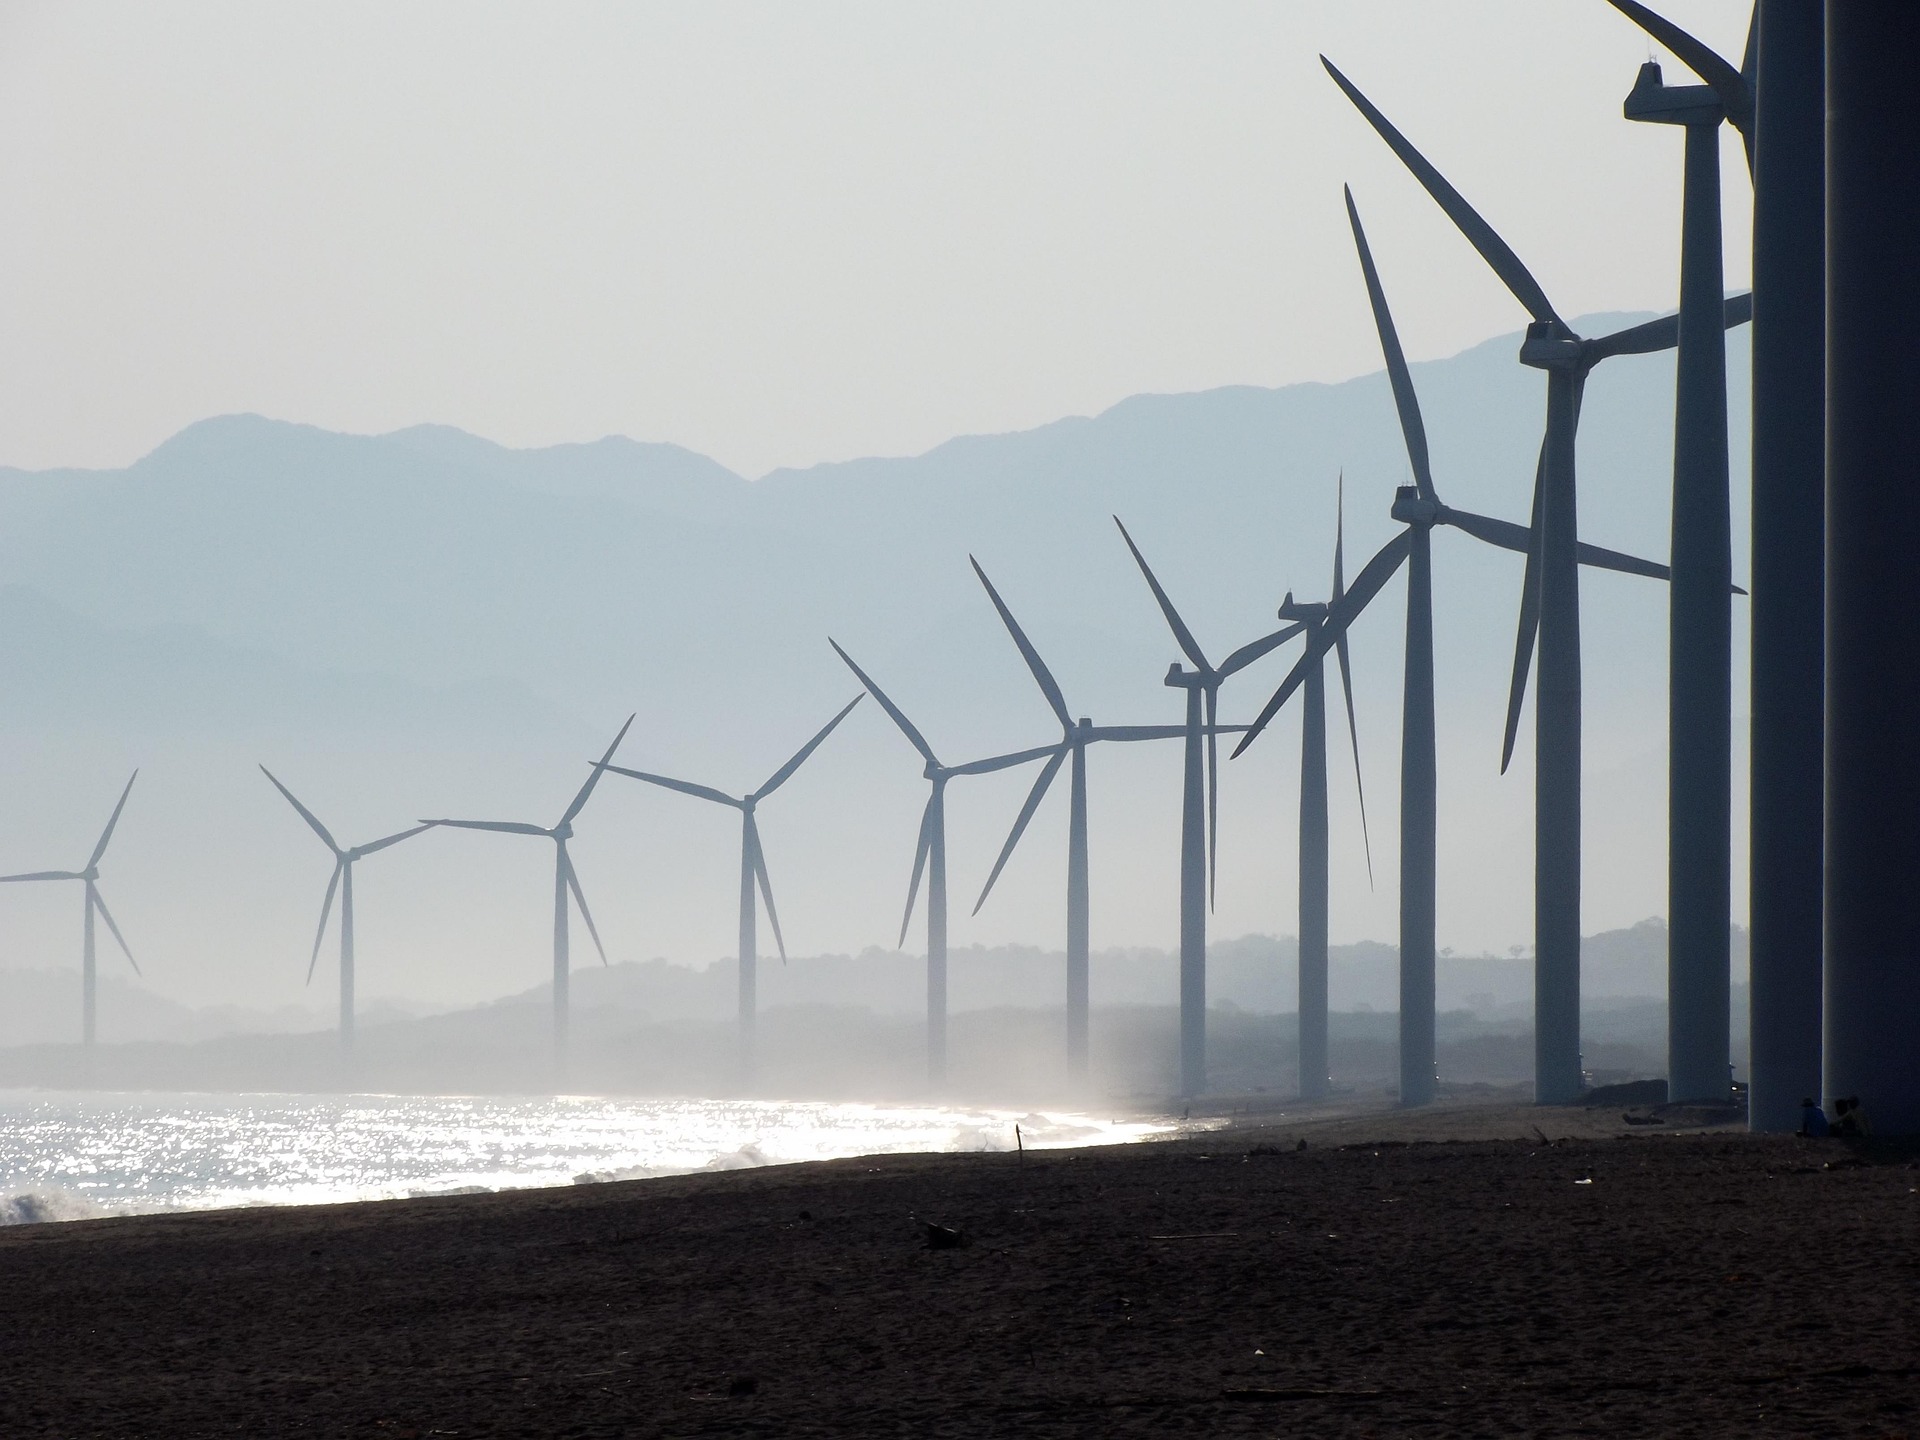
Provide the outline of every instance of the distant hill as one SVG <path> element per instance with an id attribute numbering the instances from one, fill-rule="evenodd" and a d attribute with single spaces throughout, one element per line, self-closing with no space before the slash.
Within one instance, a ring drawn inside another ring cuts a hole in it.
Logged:
<path id="1" fill-rule="evenodd" d="M 437 425 L 366 438 L 246 415 L 202 421 L 125 470 L 0 473 L 0 865 L 23 870 L 90 843 L 124 771 L 148 767 L 108 866 L 117 916 L 141 934 L 154 984 L 186 998 L 283 1004 L 304 970 L 326 857 L 252 768 L 263 759 L 356 836 L 384 833 L 425 814 L 554 819 L 619 720 L 638 711 L 627 759 L 739 790 L 758 782 L 854 689 L 824 637 L 848 644 L 953 759 L 1045 741 L 1051 723 L 965 563 L 977 554 L 1051 659 L 1075 709 L 1107 719 L 1174 719 L 1178 702 L 1158 681 L 1175 651 L 1108 518 L 1122 514 L 1208 649 L 1218 655 L 1269 627 L 1283 591 L 1325 592 L 1337 475 L 1345 473 L 1349 576 L 1393 531 L 1384 511 L 1406 468 L 1383 375 L 1341 383 L 1142 397 L 1020 434 L 956 439 L 920 457 L 855 461 L 746 479 L 680 447 L 615 439 L 519 452 Z M 1436 541 L 1443 826 L 1442 943 L 1498 951 L 1529 936 L 1527 763 L 1494 773 L 1519 565 L 1454 534 Z M 894 942 L 922 789 L 915 758 L 870 705 L 766 811 L 767 846 L 785 922 L 798 949 L 850 951 Z M 434 836 L 366 877 L 366 992 L 465 1001 L 516 987 L 544 969 L 543 859 L 535 844 Z M 1663 909 L 1664 599 L 1657 584 L 1599 576 L 1585 586 L 1590 794 L 1587 927 L 1600 930 Z M 621 783 L 583 816 L 579 861 L 613 957 L 704 963 L 732 952 L 729 818 Z M 1416 367 L 1442 496 L 1465 507 L 1524 519 L 1541 417 L 1540 383 L 1505 338 Z M 1665 555 L 1672 365 L 1658 355 L 1609 362 L 1590 384 L 1581 438 L 1582 534 L 1655 557 Z M 1345 760 L 1335 753 L 1335 935 L 1392 939 L 1399 643 L 1397 585 L 1354 636 L 1375 876 L 1369 888 Z M 1101 754 L 1096 770 L 1096 944 L 1163 945 L 1172 930 L 1173 751 Z M 1218 927 L 1223 933 L 1291 930 L 1293 721 L 1227 772 Z M 1016 775 L 959 791 L 953 806 L 956 943 L 1058 945 L 1058 801 L 978 922 L 964 916 L 1025 782 Z M 0 896 L 0 964 L 65 964 L 77 945 L 69 912 Z M 1229 715 L 1249 713 L 1283 670 L 1275 659 L 1228 692 Z M 1736 473 L 1744 476 L 1744 386 L 1735 380 Z"/>

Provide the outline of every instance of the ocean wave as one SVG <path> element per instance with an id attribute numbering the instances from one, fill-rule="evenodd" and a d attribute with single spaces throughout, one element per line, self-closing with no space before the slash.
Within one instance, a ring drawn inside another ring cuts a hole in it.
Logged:
<path id="1" fill-rule="evenodd" d="M 0 1226 L 47 1223 L 95 1218 L 105 1215 L 106 1211 L 86 1197 L 65 1190 L 50 1189 L 24 1192 L 0 1199 Z"/>

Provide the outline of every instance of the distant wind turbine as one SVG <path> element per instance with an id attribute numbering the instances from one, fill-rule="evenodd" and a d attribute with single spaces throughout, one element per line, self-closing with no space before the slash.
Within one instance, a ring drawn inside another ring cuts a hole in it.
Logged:
<path id="1" fill-rule="evenodd" d="M 1305 653 L 1233 753 L 1237 756 L 1252 742 L 1402 564 L 1409 565 L 1404 659 L 1400 842 L 1400 1100 L 1405 1106 L 1428 1104 L 1435 1094 L 1435 1037 L 1437 874 L 1437 801 L 1431 563 L 1431 532 L 1435 526 L 1448 526 L 1496 548 L 1531 555 L 1535 535 L 1531 528 L 1450 507 L 1440 501 L 1432 480 L 1427 439 L 1417 397 L 1367 239 L 1349 189 L 1345 203 L 1415 483 L 1397 489 L 1390 514 L 1406 528 L 1370 559 L 1349 589 L 1329 606 L 1321 629 L 1309 641 Z M 1580 564 L 1659 579 L 1667 578 L 1667 567 L 1580 541 L 1576 546 Z"/>
<path id="2" fill-rule="evenodd" d="M 1302 1098 L 1318 1098 L 1327 1094 L 1330 1078 L 1328 1022 L 1330 853 L 1324 665 L 1325 647 L 1317 647 L 1317 656 L 1305 670 L 1299 796 L 1297 965 L 1298 1091 Z M 1344 594 L 1344 484 L 1339 487 L 1331 590 L 1328 602 L 1299 602 L 1289 590 L 1278 610 L 1278 618 L 1303 625 L 1309 653 L 1316 653 L 1315 641 Z M 1343 631 L 1332 640 L 1342 682 L 1370 884 L 1372 873 L 1347 637 Z"/>
<path id="3" fill-rule="evenodd" d="M 1056 747 L 1042 747 L 953 766 L 943 766 L 919 730 L 837 642 L 829 639 L 831 646 L 922 757 L 930 791 L 920 827 L 910 885 L 899 941 L 903 947 L 924 872 L 928 882 L 927 919 L 927 1005 L 929 1078 L 935 1086 L 943 1084 L 946 1076 L 947 1026 L 947 913 L 945 791 L 948 781 L 958 776 L 991 773 L 1053 755 Z"/>
<path id="4" fill-rule="evenodd" d="M 1211 664 L 1117 515 L 1114 520 L 1155 598 L 1179 646 L 1194 668 L 1190 671 L 1171 663 L 1163 684 L 1186 691 L 1185 747 L 1180 864 L 1180 1007 L 1181 1096 L 1186 1099 L 1204 1094 L 1206 1086 L 1206 917 L 1211 901 L 1217 834 L 1217 704 L 1219 688 L 1227 678 L 1307 628 L 1297 622 L 1238 649 L 1217 667 Z M 1205 750 L 1204 800 L 1202 742 Z"/>
<path id="5" fill-rule="evenodd" d="M 340 972 L 339 1017 L 340 1043 L 343 1051 L 351 1050 L 354 1036 L 355 1000 L 355 946 L 353 866 L 359 860 L 432 828 L 424 823 L 366 844 L 343 849 L 316 815 L 297 799 L 274 774 L 261 764 L 262 772 L 335 856 L 335 863 L 325 896 L 311 956 L 307 982 L 311 983 L 337 889 L 340 896 Z"/>
<path id="6" fill-rule="evenodd" d="M 1547 423 L 1535 485 L 1533 512 L 1501 768 L 1511 757 L 1537 634 L 1540 676 L 1535 709 L 1535 1094 L 1543 1104 L 1575 1099 L 1584 1086 L 1580 1067 L 1581 701 L 1575 443 L 1585 382 L 1592 369 L 1608 357 L 1671 349 L 1678 340 L 1678 316 L 1669 316 L 1594 339 L 1580 336 L 1558 315 L 1541 286 L 1496 232 L 1358 89 L 1323 56 L 1328 73 L 1532 317 L 1519 356 L 1521 363 L 1547 372 Z M 1751 317 L 1751 294 L 1725 299 L 1722 323 L 1740 324 Z"/>
<path id="7" fill-rule="evenodd" d="M 422 826 L 439 826 L 543 837 L 555 843 L 553 946 L 553 1027 L 556 1058 L 564 1063 L 568 1036 L 570 963 L 569 948 L 569 894 L 577 905 L 604 965 L 607 959 L 568 852 L 568 842 L 574 834 L 572 824 L 586 804 L 635 718 L 631 714 L 556 824 L 549 827 L 520 822 L 438 819 L 422 820 Z"/>
<path id="8" fill-rule="evenodd" d="M 973 567 L 1062 728 L 1062 738 L 1035 781 L 973 909 L 977 915 L 1063 764 L 1071 758 L 1067 879 L 1066 954 L 1066 1005 L 1068 1066 L 1071 1074 L 1083 1078 L 1087 1070 L 1090 996 L 1090 917 L 1086 767 L 1086 748 L 1095 741 L 1137 741 L 1185 737 L 1185 726 L 1095 726 L 1089 718 L 1073 719 L 1057 681 L 976 559 Z"/>
<path id="9" fill-rule="evenodd" d="M 703 785 L 615 765 L 604 765 L 611 772 L 739 810 L 742 824 L 739 903 L 738 1011 L 743 1071 L 747 1079 L 754 1077 L 757 1000 L 757 894 L 763 898 L 782 962 L 787 959 L 757 825 L 756 806 L 789 779 L 864 697 L 862 693 L 849 702 L 810 740 L 757 789 L 738 798 Z"/>
<path id="10" fill-rule="evenodd" d="M 83 1043 L 90 1048 L 96 1040 L 96 968 L 95 913 L 103 920 L 137 975 L 141 973 L 98 888 L 98 869 L 138 773 L 136 769 L 128 781 L 84 867 L 78 871 L 43 871 L 0 877 L 0 883 L 79 880 L 84 886 L 82 975 L 83 981 Z"/>
<path id="11" fill-rule="evenodd" d="M 1673 1099 L 1712 1098 L 1726 1094 L 1730 1049 L 1730 952 L 1732 785 L 1732 560 L 1730 483 L 1719 144 L 1721 122 L 1730 121 L 1746 143 L 1749 172 L 1753 162 L 1753 85 L 1758 12 L 1749 28 L 1745 74 L 1702 43 L 1634 0 L 1611 0 L 1621 11 L 1695 70 L 1707 85 L 1666 85 L 1658 61 L 1644 63 L 1622 109 L 1627 120 L 1682 126 L 1684 153 L 1672 505 L 1669 670 L 1669 1083 Z"/>

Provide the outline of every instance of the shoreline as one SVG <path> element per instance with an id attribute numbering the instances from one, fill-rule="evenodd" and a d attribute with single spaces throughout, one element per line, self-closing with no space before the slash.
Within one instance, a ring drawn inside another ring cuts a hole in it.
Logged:
<path id="1" fill-rule="evenodd" d="M 1652 1136 L 1607 1114 L 1483 1104 L 1441 1111 L 1246 1119 L 1198 1134 L 1108 1147 L 1016 1153 L 888 1155 L 472 1196 L 128 1217 L 0 1230 L 0 1319 L 13 1341 L 0 1355 L 0 1432 L 10 1435 L 991 1435 L 1504 1433 L 1795 1434 L 1907 1430 L 1917 1390 L 1909 1256 L 1920 1225 L 1912 1152 L 1694 1129 Z M 929 1249 L 928 1223 L 958 1231 L 963 1244 Z"/>

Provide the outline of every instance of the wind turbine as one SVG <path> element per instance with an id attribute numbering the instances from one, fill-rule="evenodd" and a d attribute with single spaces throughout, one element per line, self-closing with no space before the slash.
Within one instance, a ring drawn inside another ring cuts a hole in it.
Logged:
<path id="1" fill-rule="evenodd" d="M 865 694 L 857 695 L 759 788 L 738 798 L 700 784 L 614 765 L 603 766 L 608 771 L 739 810 L 742 822 L 738 934 L 738 1010 L 743 1070 L 749 1080 L 754 1075 L 754 1045 L 757 1009 L 757 891 L 764 900 L 782 963 L 787 959 L 758 831 L 756 805 L 783 785 L 825 740 Z"/>
<path id="2" fill-rule="evenodd" d="M 572 824 L 586 804 L 635 718 L 631 714 L 556 824 L 550 828 L 522 822 L 440 819 L 422 820 L 422 826 L 437 826 L 543 837 L 552 840 L 555 846 L 553 961 L 554 1044 L 557 1062 L 564 1064 L 568 1036 L 570 960 L 569 955 L 569 894 L 578 907 L 604 965 L 607 959 L 568 852 L 568 842 L 574 834 Z"/>
<path id="3" fill-rule="evenodd" d="M 1669 1081 L 1674 1099 L 1718 1098 L 1727 1094 L 1730 1051 L 1730 975 L 1732 716 L 1731 514 L 1723 293 L 1719 130 L 1726 119 L 1744 138 L 1751 170 L 1753 102 L 1748 80 L 1720 55 L 1634 0 L 1610 1 L 1710 83 L 1666 86 L 1658 61 L 1646 61 L 1622 109 L 1628 120 L 1681 126 L 1685 134 L 1671 538 L 1669 773 Z M 1752 71 L 1757 23 L 1748 31 L 1747 68 Z"/>
<path id="4" fill-rule="evenodd" d="M 414 836 L 431 827 L 424 823 L 363 845 L 342 849 L 324 824 L 263 764 L 259 768 L 332 853 L 336 861 L 326 892 L 306 980 L 310 985 L 337 889 L 341 899 L 340 926 L 340 1043 L 343 1051 L 350 1051 L 353 1045 L 355 1006 L 355 939 L 353 897 L 353 865 L 359 860 Z"/>
<path id="5" fill-rule="evenodd" d="M 84 886 L 82 975 L 83 981 L 83 1044 L 92 1048 L 96 1037 L 96 968 L 95 913 L 103 920 L 137 975 L 141 972 L 98 889 L 98 869 L 138 773 L 137 768 L 130 777 L 84 867 L 77 871 L 43 871 L 0 877 L 0 883 L 19 882 L 80 880 Z"/>
<path id="6" fill-rule="evenodd" d="M 1404 136 L 1323 56 L 1327 71 L 1533 318 L 1518 357 L 1523 364 L 1547 372 L 1547 424 L 1534 490 L 1534 508 L 1501 767 L 1510 762 L 1537 632 L 1540 653 L 1535 755 L 1536 1097 L 1542 1104 L 1570 1101 L 1583 1089 L 1579 1045 L 1581 793 L 1581 683 L 1575 442 L 1584 383 L 1591 370 L 1608 357 L 1670 349 L 1677 341 L 1678 317 L 1670 316 L 1596 338 L 1581 337 L 1557 314 L 1541 287 L 1506 243 Z M 1725 300 L 1722 323 L 1735 324 L 1751 317 L 1751 295 Z"/>
<path id="7" fill-rule="evenodd" d="M 947 915 L 945 787 L 956 776 L 990 773 L 1053 755 L 1057 747 L 1042 747 L 948 767 L 941 763 L 920 731 L 837 642 L 828 638 L 835 651 L 921 756 L 930 790 L 919 831 L 909 891 L 899 942 L 904 947 L 923 873 L 928 877 L 928 897 L 926 918 L 928 1058 L 930 1081 L 937 1087 L 945 1082 L 947 1041 Z"/>
<path id="8" fill-rule="evenodd" d="M 1186 1099 L 1204 1094 L 1206 1086 L 1206 927 L 1217 848 L 1217 698 L 1220 685 L 1233 674 L 1307 628 L 1298 622 L 1239 648 L 1217 667 L 1211 664 L 1117 515 L 1115 521 L 1192 670 L 1171 663 L 1163 684 L 1186 691 L 1185 743 L 1180 872 L 1180 974 L 1181 1096 Z M 1202 739 L 1205 743 L 1205 799 L 1202 795 Z"/>
<path id="9" fill-rule="evenodd" d="M 1062 726 L 1062 738 L 1035 781 L 972 911 L 980 910 L 1063 764 L 1070 759 L 1066 940 L 1066 1019 L 1068 1064 L 1071 1075 L 1082 1079 L 1087 1071 L 1090 992 L 1090 920 L 1086 762 L 1086 747 L 1098 741 L 1126 742 L 1184 737 L 1185 726 L 1095 726 L 1089 717 L 1073 718 L 1057 681 L 978 562 L 970 557 L 972 565 L 1046 700 Z"/>
<path id="10" fill-rule="evenodd" d="M 1417 397 L 1351 190 L 1345 202 L 1415 484 L 1397 488 L 1390 514 L 1406 528 L 1367 563 L 1350 590 L 1331 604 L 1321 630 L 1234 752 L 1235 757 L 1256 737 L 1403 562 L 1409 566 L 1404 661 L 1400 841 L 1400 1095 L 1403 1106 L 1429 1103 L 1435 1094 L 1435 988 L 1437 887 L 1437 797 L 1430 534 L 1435 526 L 1449 526 L 1497 548 L 1531 555 L 1532 529 L 1441 503 L 1431 477 L 1428 445 Z M 1575 549 L 1581 565 L 1665 579 L 1667 567 L 1579 541 Z"/>
<path id="11" fill-rule="evenodd" d="M 1325 645 L 1305 671 L 1299 797 L 1297 962 L 1298 1092 L 1303 1099 L 1325 1096 L 1329 1085 L 1328 991 L 1328 936 L 1330 860 L 1324 667 Z M 1302 625 L 1310 655 L 1332 609 L 1344 595 L 1344 509 L 1342 480 L 1338 499 L 1331 593 L 1328 602 L 1299 602 L 1289 590 L 1279 608 L 1278 618 Z M 1350 649 L 1344 629 L 1330 641 L 1339 661 L 1370 882 L 1372 873 L 1351 678 Z"/>

